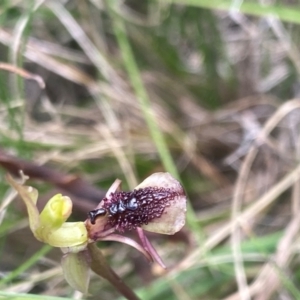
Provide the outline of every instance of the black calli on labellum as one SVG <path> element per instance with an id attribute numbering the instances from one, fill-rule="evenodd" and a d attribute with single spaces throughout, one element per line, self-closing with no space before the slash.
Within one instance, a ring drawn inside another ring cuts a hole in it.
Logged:
<path id="1" fill-rule="evenodd" d="M 103 206 L 100 208 L 89 212 L 89 216 L 92 224 L 95 224 L 95 218 L 108 214 L 109 218 L 107 223 L 121 232 L 134 229 L 143 225 L 147 225 L 153 219 L 161 217 L 166 207 L 172 205 L 172 200 L 183 194 L 183 190 L 179 191 L 174 190 L 174 191 L 169 188 L 147 187 L 146 188 L 135 190 L 131 192 L 124 192 L 124 191 L 112 193 L 109 199 L 105 198 L 103 200 Z"/>

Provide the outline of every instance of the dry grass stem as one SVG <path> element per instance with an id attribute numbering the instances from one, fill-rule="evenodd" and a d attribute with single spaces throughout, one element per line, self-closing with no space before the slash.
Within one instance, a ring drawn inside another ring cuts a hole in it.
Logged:
<path id="1" fill-rule="evenodd" d="M 174 236 L 148 235 L 168 267 L 167 273 L 151 268 L 140 255 L 124 246 L 105 241 L 99 245 L 110 265 L 143 300 L 162 299 L 192 299 L 261 300 L 299 297 L 299 255 L 296 249 L 299 230 L 300 188 L 300 149 L 299 26 L 299 7 L 292 1 L 247 3 L 235 1 L 223 11 L 218 10 L 218 5 L 202 1 L 122 1 L 32 1 L 5 1 L 0 6 L 1 23 L 0 34 L 0 163 L 16 175 L 21 167 L 32 173 L 29 183 L 40 191 L 40 209 L 52 195 L 62 191 L 70 194 L 74 205 L 74 220 L 85 220 L 89 209 L 97 206 L 116 177 L 122 179 L 125 190 L 133 189 L 139 181 L 156 172 L 171 171 L 182 181 L 193 211 L 185 228 Z M 0 204 L 1 272 L 8 280 L 2 279 L 1 291 L 10 292 L 83 298 L 83 294 L 71 292 L 58 269 L 60 254 L 55 251 L 46 252 L 47 262 L 38 257 L 33 265 L 26 267 L 27 257 L 40 252 L 41 245 L 33 240 L 26 228 L 25 212 L 3 178 L 0 189 L 3 196 Z M 90 292 L 92 299 L 115 299 L 119 294 L 107 284 L 92 276 Z M 251 9 L 252 16 L 243 14 L 244 8 Z M 80 188 L 76 181 L 81 182 L 89 190 Z M 273 14 L 261 16 L 262 10 Z M 66 182 L 75 184 L 67 190 Z"/>

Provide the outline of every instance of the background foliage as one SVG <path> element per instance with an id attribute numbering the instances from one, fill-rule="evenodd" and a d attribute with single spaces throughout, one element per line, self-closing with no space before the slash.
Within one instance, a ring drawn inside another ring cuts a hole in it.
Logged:
<path id="1" fill-rule="evenodd" d="M 298 233 L 300 224 L 299 147 L 299 73 L 300 69 L 299 40 L 300 5 L 296 0 L 269 1 L 185 0 L 70 1 L 36 1 L 2 0 L 0 4 L 0 151 L 50 167 L 62 173 L 78 175 L 104 191 L 117 178 L 123 179 L 124 190 L 132 189 L 144 178 L 156 171 L 168 171 L 181 180 L 187 192 L 190 203 L 186 229 L 173 237 L 149 235 L 170 269 L 166 274 L 155 266 L 151 266 L 137 253 L 125 246 L 107 242 L 99 245 L 117 273 L 144 299 L 300 299 L 299 251 Z M 71 289 L 63 279 L 59 263 L 61 253 L 34 241 L 27 227 L 26 214 L 4 180 L 5 171 L 1 170 L 0 240 L 1 300 L 15 292 L 23 299 L 26 293 L 36 294 L 37 299 L 46 299 L 45 295 L 80 299 L 81 295 Z M 95 276 L 92 281 L 89 299 L 116 299 L 118 295 L 109 284 Z M 88 210 L 96 206 L 89 199 L 73 199 L 75 207 L 74 220 L 84 220 Z M 46 88 L 41 89 L 39 82 L 6 70 L 3 63 L 26 70 L 43 78 Z M 41 204 L 58 190 L 49 182 L 31 180 L 41 193 Z"/>

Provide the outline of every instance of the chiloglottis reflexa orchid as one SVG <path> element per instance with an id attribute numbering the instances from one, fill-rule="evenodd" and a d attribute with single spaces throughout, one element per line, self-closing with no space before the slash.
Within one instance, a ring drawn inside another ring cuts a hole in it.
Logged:
<path id="1" fill-rule="evenodd" d="M 38 240 L 53 246 L 61 248 L 64 253 L 62 264 L 65 277 L 69 284 L 76 289 L 86 293 L 88 288 L 89 280 L 89 271 L 90 266 L 94 271 L 92 255 L 89 255 L 89 245 L 99 241 L 115 241 L 127 244 L 135 248 L 145 255 L 148 260 L 156 262 L 165 267 L 161 259 L 145 234 L 143 230 L 163 234 L 173 234 L 179 231 L 185 224 L 186 206 L 186 196 L 183 188 L 179 182 L 168 173 L 153 173 L 132 191 L 126 192 L 121 190 L 121 181 L 117 179 L 108 190 L 104 199 L 101 199 L 98 206 L 88 213 L 88 219 L 84 222 L 66 222 L 72 211 L 72 203 L 69 197 L 58 194 L 51 198 L 40 214 L 37 208 L 38 192 L 35 188 L 17 183 L 11 176 L 7 175 L 7 180 L 18 192 L 26 205 L 29 218 L 30 229 Z M 140 244 L 124 235 L 127 231 L 136 230 L 142 244 Z M 97 273 L 106 278 L 105 274 Z"/>

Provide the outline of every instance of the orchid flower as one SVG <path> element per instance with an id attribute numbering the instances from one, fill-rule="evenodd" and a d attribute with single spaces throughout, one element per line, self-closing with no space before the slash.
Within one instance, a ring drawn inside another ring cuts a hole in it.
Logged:
<path id="1" fill-rule="evenodd" d="M 181 184 L 168 173 L 155 173 L 148 177 L 131 192 L 120 191 L 121 181 L 117 179 L 106 193 L 106 197 L 100 203 L 97 208 L 89 213 L 90 218 L 86 222 L 90 240 L 93 241 L 106 240 L 123 242 L 133 246 L 151 260 L 157 261 L 164 269 L 165 266 L 146 236 L 142 230 L 163 234 L 174 234 L 180 230 L 185 224 L 186 207 L 186 196 Z M 122 232 L 136 229 L 142 244 L 142 247 L 134 241 L 123 236 L 113 233 L 116 231 Z"/>
<path id="2" fill-rule="evenodd" d="M 18 192 L 25 204 L 27 209 L 29 220 L 29 226 L 36 239 L 54 247 L 59 247 L 66 253 L 62 260 L 62 264 L 64 271 L 64 276 L 70 285 L 81 292 L 86 293 L 89 281 L 89 267 L 85 260 L 80 259 L 83 251 L 87 248 L 88 242 L 88 233 L 84 222 L 66 222 L 72 211 L 72 202 L 69 197 L 58 194 L 51 198 L 47 203 L 40 214 L 36 205 L 38 198 L 38 191 L 34 188 L 30 186 L 25 186 L 17 182 L 9 175 L 5 177 L 9 183 Z M 21 171 L 22 181 L 25 181 L 26 178 Z"/>
<path id="3" fill-rule="evenodd" d="M 145 234 L 143 230 L 164 234 L 173 234 L 179 231 L 185 224 L 186 204 L 186 196 L 181 184 L 168 173 L 154 173 L 146 179 L 132 191 L 128 192 L 121 191 L 121 181 L 117 179 L 108 190 L 105 197 L 93 211 L 89 212 L 86 222 L 66 222 L 72 211 L 72 203 L 69 197 L 58 194 L 50 199 L 40 214 L 36 206 L 38 195 L 38 191 L 32 187 L 19 184 L 8 175 L 7 180 L 19 193 L 27 208 L 30 228 L 34 235 L 38 240 L 53 246 L 61 248 L 63 252 L 62 265 L 66 280 L 72 287 L 86 294 L 89 282 L 89 268 L 108 280 L 128 299 L 137 299 L 131 290 L 119 280 L 117 276 L 105 261 L 99 249 L 95 246 L 95 242 L 108 240 L 120 242 L 130 245 L 145 255 L 149 261 L 155 261 L 165 268 L 164 264 Z M 124 232 L 136 230 L 142 244 L 124 236 Z"/>

